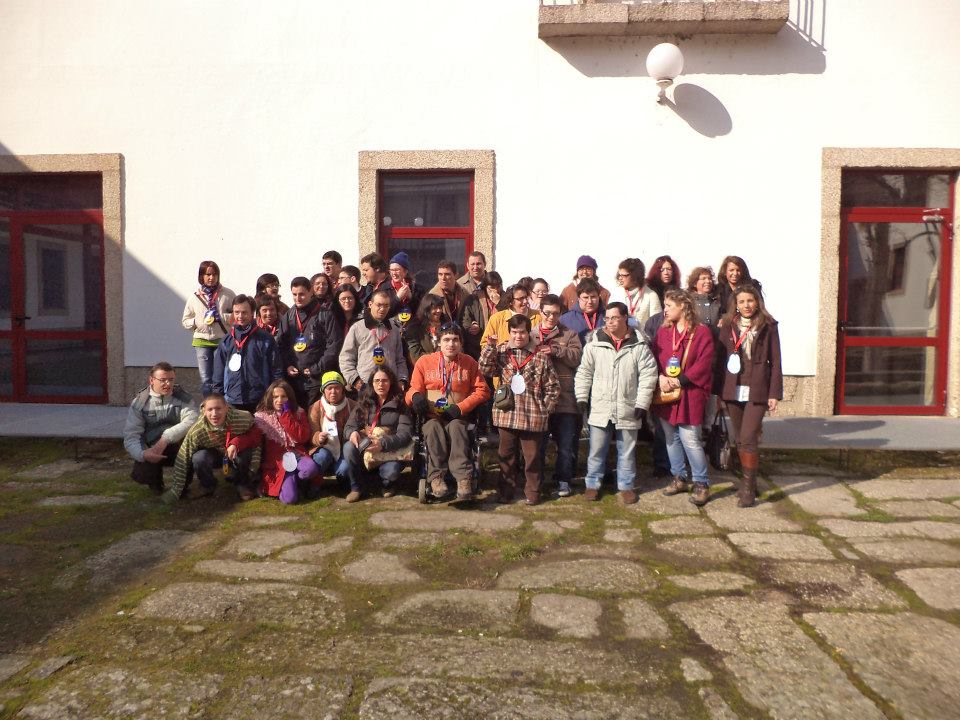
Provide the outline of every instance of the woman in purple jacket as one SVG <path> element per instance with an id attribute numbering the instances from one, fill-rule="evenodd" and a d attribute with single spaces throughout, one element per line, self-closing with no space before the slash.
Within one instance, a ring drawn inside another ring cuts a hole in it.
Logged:
<path id="1" fill-rule="evenodd" d="M 707 476 L 707 459 L 700 441 L 700 428 L 711 389 L 714 357 L 714 342 L 711 330 L 699 321 L 694 301 L 689 292 L 677 289 L 667 289 L 664 300 L 664 321 L 652 341 L 652 349 L 658 363 L 660 392 L 665 393 L 680 388 L 680 397 L 676 402 L 655 405 L 654 410 L 663 429 L 673 479 L 663 494 L 672 495 L 690 490 L 684 458 L 689 462 L 693 478 L 693 488 L 690 501 L 700 507 L 709 499 L 709 480 Z"/>

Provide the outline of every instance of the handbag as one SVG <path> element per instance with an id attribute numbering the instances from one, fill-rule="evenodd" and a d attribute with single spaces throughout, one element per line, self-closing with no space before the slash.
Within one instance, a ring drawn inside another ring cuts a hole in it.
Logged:
<path id="1" fill-rule="evenodd" d="M 661 390 L 658 382 L 655 388 L 652 405 L 667 405 L 679 402 L 682 392 L 682 387 L 673 388 L 669 391 L 665 392 Z M 693 335 L 689 340 L 682 356 L 680 369 L 681 373 L 685 367 L 690 347 L 692 343 Z"/>
<path id="2" fill-rule="evenodd" d="M 712 466 L 718 470 L 732 470 L 735 455 L 722 409 L 718 408 L 717 412 L 707 435 L 706 446 L 707 455 Z"/>
<path id="3" fill-rule="evenodd" d="M 493 397 L 493 407 L 504 412 L 508 412 L 514 409 L 515 404 L 515 400 L 513 391 L 509 383 L 502 381 L 495 391 Z"/>

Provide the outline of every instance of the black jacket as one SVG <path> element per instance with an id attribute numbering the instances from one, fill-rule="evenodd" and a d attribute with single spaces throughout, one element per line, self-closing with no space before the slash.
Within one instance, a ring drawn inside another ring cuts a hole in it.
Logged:
<path id="1" fill-rule="evenodd" d="M 293 366 L 301 370 L 310 369 L 310 378 L 306 382 L 319 385 L 323 373 L 337 368 L 338 357 L 343 338 L 331 311 L 320 308 L 317 300 L 313 299 L 302 311 L 293 306 L 283 317 L 280 324 L 281 328 L 277 343 L 280 349 L 284 369 Z M 306 340 L 306 348 L 298 352 L 294 347 L 301 334 L 297 321 L 297 312 L 303 325 L 302 335 Z"/>

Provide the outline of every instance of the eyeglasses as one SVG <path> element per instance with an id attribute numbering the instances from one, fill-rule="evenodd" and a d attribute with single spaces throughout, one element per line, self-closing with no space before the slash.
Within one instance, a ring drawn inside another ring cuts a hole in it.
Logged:
<path id="1" fill-rule="evenodd" d="M 374 378 L 371 382 L 375 384 L 390 383 L 390 378 Z"/>
<path id="2" fill-rule="evenodd" d="M 618 272 L 615 277 L 622 278 L 627 278 L 631 277 L 631 273 L 622 272 Z"/>
<path id="3" fill-rule="evenodd" d="M 554 317 L 562 315 L 560 311 L 553 311 L 549 310 L 541 309 L 541 315 L 548 317 Z"/>
<path id="4" fill-rule="evenodd" d="M 438 334 L 441 335 L 445 333 L 452 332 L 461 333 L 461 328 L 458 323 L 454 322 L 449 322 L 441 325 L 438 331 Z"/>
<path id="5" fill-rule="evenodd" d="M 622 320 L 624 316 L 620 315 L 616 315 L 614 316 L 607 316 L 604 318 L 605 322 L 613 322 L 617 321 Z"/>
<path id="6" fill-rule="evenodd" d="M 164 378 L 152 376 L 151 379 L 159 383 L 164 384 L 170 384 L 175 382 L 175 378 Z"/>
<path id="7" fill-rule="evenodd" d="M 267 289 L 275 290 L 279 290 L 280 287 L 279 283 L 271 283 L 265 285 L 264 288 Z"/>
<path id="8" fill-rule="evenodd" d="M 517 302 L 527 300 L 528 296 L 526 295 L 522 295 L 524 296 L 515 296 L 513 297 L 513 301 Z"/>

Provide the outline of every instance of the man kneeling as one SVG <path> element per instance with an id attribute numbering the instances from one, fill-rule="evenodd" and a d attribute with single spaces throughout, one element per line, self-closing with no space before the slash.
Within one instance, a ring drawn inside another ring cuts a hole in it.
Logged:
<path id="1" fill-rule="evenodd" d="M 463 501 L 473 498 L 472 481 L 473 472 L 470 457 L 468 430 L 469 419 L 474 410 L 489 399 L 490 392 L 475 360 L 462 352 L 462 331 L 456 323 L 447 323 L 439 329 L 439 351 L 421 357 L 414 367 L 406 397 L 408 403 L 424 422 L 423 434 L 427 449 L 428 463 L 427 473 L 433 495 L 439 498 L 447 495 L 446 475 L 449 470 L 457 482 L 457 499 Z"/>
<path id="2" fill-rule="evenodd" d="M 162 500 L 170 505 L 177 502 L 195 474 L 199 482 L 190 492 L 191 499 L 212 495 L 216 485 L 214 470 L 222 465 L 226 479 L 235 485 L 242 500 L 249 500 L 255 497 L 251 482 L 251 471 L 258 471 L 260 463 L 262 434 L 250 413 L 229 407 L 222 395 L 211 393 L 205 397 L 201 406 L 202 416 L 187 433 L 177 455 L 170 487 L 163 495 Z"/>

